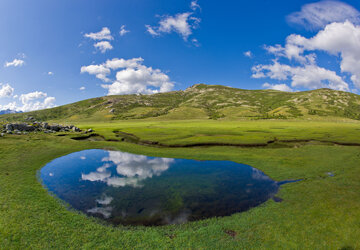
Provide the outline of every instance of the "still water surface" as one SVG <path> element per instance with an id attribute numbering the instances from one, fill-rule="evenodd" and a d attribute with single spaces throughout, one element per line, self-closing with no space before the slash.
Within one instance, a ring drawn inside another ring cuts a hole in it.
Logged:
<path id="1" fill-rule="evenodd" d="M 118 151 L 93 149 L 73 153 L 56 159 L 46 165 L 39 171 L 43 184 L 58 197 L 68 203 L 74 208 L 92 216 L 101 218 L 113 224 L 136 225 L 157 225 L 176 224 L 218 216 L 225 216 L 247 210 L 264 202 L 275 195 L 279 187 L 278 183 L 271 179 L 262 172 L 250 166 L 228 161 L 202 161 L 179 159 L 150 157 Z"/>

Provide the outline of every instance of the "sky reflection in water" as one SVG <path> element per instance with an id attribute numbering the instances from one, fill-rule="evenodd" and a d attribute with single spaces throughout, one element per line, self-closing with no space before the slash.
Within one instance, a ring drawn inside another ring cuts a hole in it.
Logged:
<path id="1" fill-rule="evenodd" d="M 238 212 L 245 211 L 262 203 L 274 196 L 278 189 L 278 184 L 260 171 L 247 165 L 226 161 L 201 161 L 150 157 L 118 151 L 110 151 L 95 149 L 73 153 L 56 159 L 49 163 L 40 170 L 41 178 L 44 184 L 49 190 L 76 209 L 80 210 L 89 215 L 99 217 L 113 224 L 136 225 L 154 225 L 177 224 L 217 216 L 226 216 Z"/>

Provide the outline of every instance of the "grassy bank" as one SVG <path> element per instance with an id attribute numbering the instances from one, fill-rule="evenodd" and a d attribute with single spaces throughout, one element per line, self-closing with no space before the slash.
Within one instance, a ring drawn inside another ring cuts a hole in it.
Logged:
<path id="1" fill-rule="evenodd" d="M 76 141 L 67 136 L 61 137 L 54 135 L 33 134 L 24 136 L 8 135 L 0 139 L 0 244 L 3 249 L 18 248 L 185 248 L 278 248 L 337 249 L 345 247 L 359 248 L 360 196 L 360 147 L 349 146 L 319 145 L 315 143 L 297 144 L 271 148 L 211 147 L 183 148 L 165 148 L 147 147 L 125 142 L 95 141 Z M 279 204 L 271 200 L 256 208 L 224 218 L 215 218 L 185 224 L 160 227 L 113 227 L 104 224 L 100 221 L 68 209 L 57 199 L 49 195 L 39 182 L 36 176 L 38 170 L 48 162 L 55 158 L 72 152 L 91 148 L 108 148 L 152 156 L 184 158 L 202 160 L 229 160 L 250 165 L 263 171 L 275 180 L 302 179 L 304 181 L 283 185 L 278 195 L 285 200 Z M 134 121 L 95 124 L 76 124 L 83 128 L 91 128 L 108 139 L 120 139 L 112 131 L 119 130 L 134 134 L 142 139 L 159 141 L 167 144 L 200 142 L 260 142 L 272 139 L 304 139 L 338 141 L 360 143 L 360 123 L 268 121 L 226 122 L 206 121 L 186 122 Z M 329 177 L 328 172 L 334 173 L 334 177 Z"/>

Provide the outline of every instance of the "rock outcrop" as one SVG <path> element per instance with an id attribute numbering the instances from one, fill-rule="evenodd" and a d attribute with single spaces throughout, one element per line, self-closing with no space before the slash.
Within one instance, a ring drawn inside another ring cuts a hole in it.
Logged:
<path id="1" fill-rule="evenodd" d="M 81 132 L 81 129 L 73 125 L 63 125 L 55 124 L 49 125 L 48 123 L 44 122 L 38 122 L 34 121 L 31 123 L 8 123 L 4 125 L 1 132 L 1 126 L 0 128 L 0 132 L 10 134 L 24 134 L 37 131 L 46 133 L 63 132 Z"/>

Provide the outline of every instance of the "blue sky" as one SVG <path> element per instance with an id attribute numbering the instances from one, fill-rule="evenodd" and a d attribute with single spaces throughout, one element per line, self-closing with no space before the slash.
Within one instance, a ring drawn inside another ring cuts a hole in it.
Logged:
<path id="1" fill-rule="evenodd" d="M 230 1 L 121 0 L 96 0 L 33 0 L 1 0 L 0 5 L 0 31 L 2 35 L 0 42 L 0 110 L 8 108 L 25 111 L 50 107 L 108 94 L 152 93 L 183 89 L 197 83 L 218 84 L 246 89 L 258 89 L 269 88 L 286 91 L 297 91 L 325 87 L 358 93 L 360 88 L 360 3 L 356 1 L 295 1 L 276 0 Z"/>

